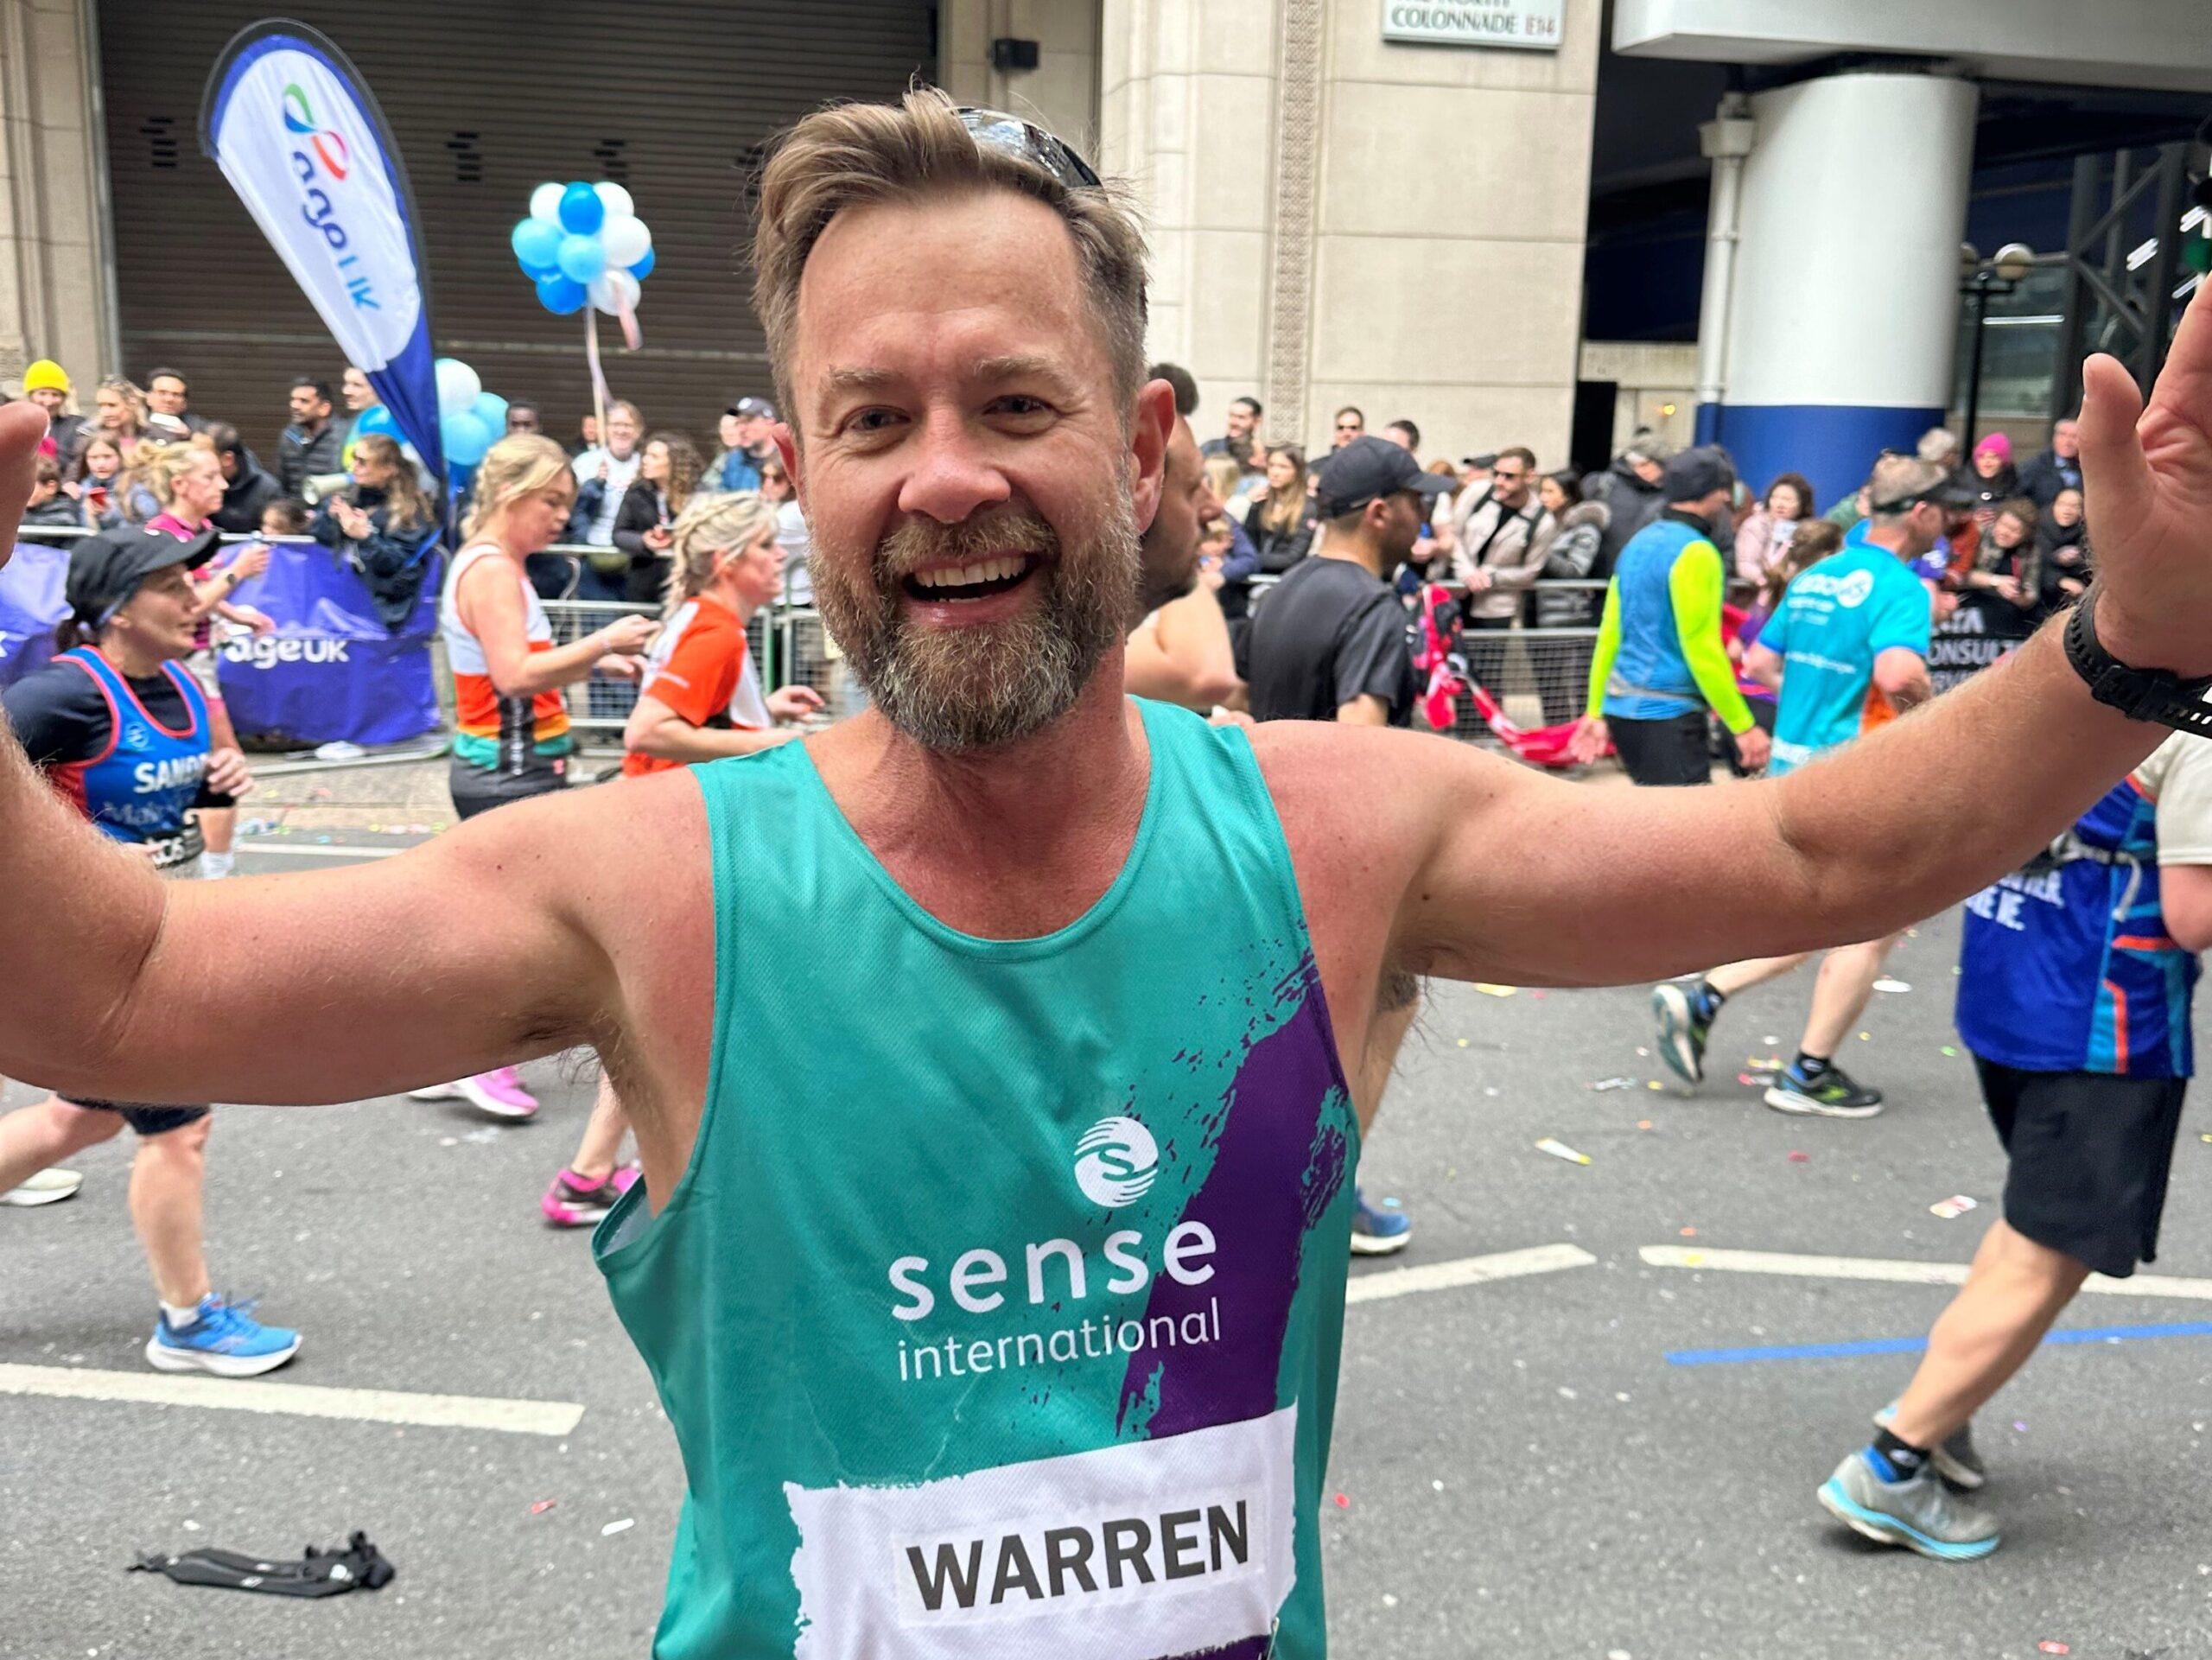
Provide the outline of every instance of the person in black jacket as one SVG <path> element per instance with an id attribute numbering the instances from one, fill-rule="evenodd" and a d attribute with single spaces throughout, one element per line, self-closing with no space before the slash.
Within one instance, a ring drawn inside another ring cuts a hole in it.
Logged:
<path id="1" fill-rule="evenodd" d="M 413 612 L 432 563 L 431 551 L 440 531 L 437 511 L 423 489 L 414 465 L 404 456 L 397 442 L 387 434 L 369 434 L 356 442 L 352 472 L 354 483 L 324 499 L 308 533 L 346 560 L 362 576 L 380 621 L 391 632 L 402 627 Z"/>
<path id="2" fill-rule="evenodd" d="M 226 532 L 249 535 L 260 532 L 264 508 L 283 494 L 276 480 L 264 470 L 233 425 L 216 422 L 204 428 L 204 438 L 214 447 L 225 481 L 224 504 L 212 516 L 218 527 Z"/>
<path id="3" fill-rule="evenodd" d="M 1267 491 L 1254 499 L 1246 525 L 1258 552 L 1261 573 L 1281 576 L 1309 554 L 1317 526 L 1308 473 L 1302 450 L 1294 444 L 1271 446 L 1266 452 Z"/>
<path id="4" fill-rule="evenodd" d="M 1664 504 L 1659 486 L 1669 452 L 1654 440 L 1640 440 L 1624 451 L 1606 471 L 1584 484 L 1584 499 L 1605 505 L 1608 516 L 1597 562 L 1590 575 L 1599 579 L 1609 577 L 1623 546 L 1640 530 L 1656 518 Z"/>
<path id="5" fill-rule="evenodd" d="M 53 458 L 42 455 L 36 461 L 32 492 L 21 522 L 25 526 L 86 529 L 88 525 L 83 505 L 62 489 L 60 466 Z"/>
<path id="6" fill-rule="evenodd" d="M 344 472 L 344 429 L 332 420 L 332 391 L 327 384 L 308 376 L 296 379 L 289 394 L 289 405 L 292 420 L 279 436 L 276 479 L 283 494 L 304 498 L 306 480 Z"/>
<path id="7" fill-rule="evenodd" d="M 692 442 L 680 433 L 665 430 L 651 435 L 644 446 L 639 475 L 630 485 L 617 512 L 613 531 L 613 546 L 627 554 L 630 562 L 624 597 L 630 603 L 659 604 L 664 597 L 671 565 L 672 525 L 697 488 L 704 461 Z"/>

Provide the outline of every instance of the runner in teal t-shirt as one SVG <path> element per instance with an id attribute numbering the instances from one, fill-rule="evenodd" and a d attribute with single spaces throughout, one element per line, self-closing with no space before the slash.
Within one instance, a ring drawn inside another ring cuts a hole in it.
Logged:
<path id="1" fill-rule="evenodd" d="M 1910 652 L 1923 667 L 1929 647 L 1931 607 L 1929 592 L 1896 550 L 1863 543 L 1824 559 L 1793 580 L 1754 649 L 1778 658 L 1783 672 L 1770 773 L 1778 776 L 1859 735 L 1883 652 Z"/>
<path id="2" fill-rule="evenodd" d="M 1784 773 L 1850 741 L 1869 723 L 1869 690 L 1883 693 L 1875 724 L 1933 696 L 1927 665 L 1932 599 L 1912 564 L 1935 545 L 1959 494 L 1940 467 L 1910 457 L 1890 457 L 1878 464 L 1868 490 L 1873 506 L 1866 539 L 1815 563 L 1794 579 L 1745 658 L 1746 673 L 1780 692 L 1769 775 Z M 1834 1062 L 1839 1043 L 1859 1023 L 1894 935 L 1832 951 L 1821 967 L 1797 1054 L 1775 1075 L 1764 1099 L 1778 1111 L 1835 1117 L 1869 1118 L 1883 1110 L 1881 1091 L 1859 1084 Z M 1683 1078 L 1696 1083 L 1713 1021 L 1728 996 L 1797 968 L 1810 952 L 1729 964 L 1696 979 L 1655 986 L 1652 995 L 1662 1059 Z"/>

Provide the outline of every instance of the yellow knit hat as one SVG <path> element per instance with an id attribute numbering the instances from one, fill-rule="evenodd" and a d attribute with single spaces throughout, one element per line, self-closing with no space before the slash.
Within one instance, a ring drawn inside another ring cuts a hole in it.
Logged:
<path id="1" fill-rule="evenodd" d="M 23 387 L 26 394 L 41 390 L 58 391 L 67 396 L 71 391 L 71 383 L 66 371 L 54 360 L 42 359 L 31 363 L 23 374 Z"/>

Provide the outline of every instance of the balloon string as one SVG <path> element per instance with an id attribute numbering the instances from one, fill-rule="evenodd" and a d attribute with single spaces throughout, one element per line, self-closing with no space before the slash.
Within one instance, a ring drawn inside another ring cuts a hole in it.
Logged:
<path id="1" fill-rule="evenodd" d="M 618 315 L 627 350 L 633 351 L 639 349 L 642 344 L 641 330 L 632 308 L 626 296 L 618 293 Z"/>
<path id="2" fill-rule="evenodd" d="M 595 417 L 601 445 L 606 442 L 607 404 L 612 399 L 602 370 L 596 329 L 595 308 L 588 304 L 584 308 L 587 357 L 592 386 Z"/>

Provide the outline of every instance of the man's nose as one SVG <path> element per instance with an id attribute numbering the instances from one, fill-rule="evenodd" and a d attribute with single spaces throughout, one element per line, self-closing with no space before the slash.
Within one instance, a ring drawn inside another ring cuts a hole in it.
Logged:
<path id="1" fill-rule="evenodd" d="M 911 443 L 911 467 L 900 490 L 898 505 L 903 512 L 923 514 L 947 525 L 962 523 L 979 509 L 1009 499 L 1012 493 L 1008 481 L 989 457 L 982 439 L 955 410 L 925 415 Z"/>

